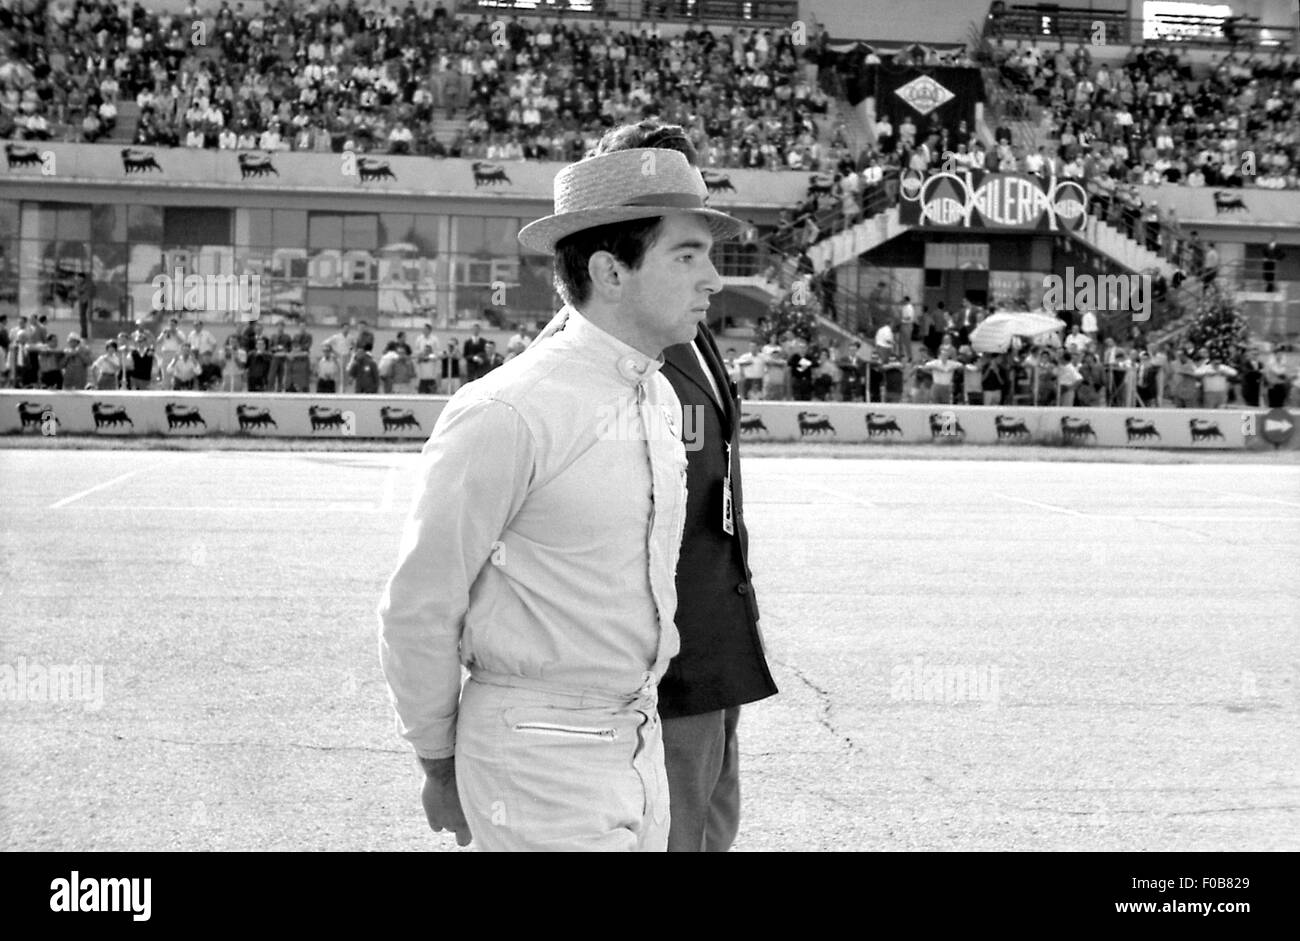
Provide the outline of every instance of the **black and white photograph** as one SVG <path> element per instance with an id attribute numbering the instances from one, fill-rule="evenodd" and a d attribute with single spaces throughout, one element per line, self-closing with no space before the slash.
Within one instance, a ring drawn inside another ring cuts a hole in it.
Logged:
<path id="1" fill-rule="evenodd" d="M 160 880 L 193 864 L 234 869 L 234 854 L 364 853 L 524 852 L 856 853 L 881 869 L 980 853 L 985 900 L 1002 898 L 996 866 L 1062 874 L 1071 860 L 1109 869 L 1061 886 L 1108 922 L 1166 913 L 1223 919 L 1263 913 L 1260 855 L 1300 851 L 1300 5 L 1293 0 L 1078 0 L 1070 4 L 968 0 L 1 0 L 0 32 L 0 850 L 42 856 L 36 908 L 148 923 L 178 901 Z"/>

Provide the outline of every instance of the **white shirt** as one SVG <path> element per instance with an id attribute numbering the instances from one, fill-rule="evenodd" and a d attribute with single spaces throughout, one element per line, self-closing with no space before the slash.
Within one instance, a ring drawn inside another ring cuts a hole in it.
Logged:
<path id="1" fill-rule="evenodd" d="M 453 753 L 462 666 L 574 688 L 631 694 L 657 682 L 678 650 L 675 573 L 685 517 L 687 457 L 681 439 L 682 405 L 655 361 L 570 310 L 565 328 L 457 393 L 443 410 L 422 453 L 416 499 L 403 532 L 398 564 L 379 605 L 381 660 L 403 735 L 423 758 L 449 758 Z"/>

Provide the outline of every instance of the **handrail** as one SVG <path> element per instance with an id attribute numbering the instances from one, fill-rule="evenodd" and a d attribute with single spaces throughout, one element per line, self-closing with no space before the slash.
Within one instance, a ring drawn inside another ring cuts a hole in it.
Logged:
<path id="1" fill-rule="evenodd" d="M 1014 5 L 1010 7 L 994 2 L 985 20 L 981 35 L 995 38 L 1075 41 L 1089 43 L 1100 35 L 1106 44 L 1138 44 L 1149 39 L 1186 46 L 1213 48 L 1235 48 L 1239 46 L 1293 48 L 1297 38 L 1297 28 L 1289 25 L 1270 26 L 1259 23 L 1258 18 L 1159 14 L 1148 19 L 1128 17 L 1124 11 L 1060 7 L 1055 5 Z"/>
<path id="2" fill-rule="evenodd" d="M 465 14 L 546 16 L 641 21 L 731 23 L 748 25 L 787 26 L 798 19 L 798 0 L 675 0 L 457 0 L 456 12 Z"/>

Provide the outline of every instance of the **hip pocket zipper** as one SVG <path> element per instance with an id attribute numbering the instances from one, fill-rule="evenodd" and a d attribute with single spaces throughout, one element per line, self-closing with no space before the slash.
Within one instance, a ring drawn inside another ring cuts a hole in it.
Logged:
<path id="1" fill-rule="evenodd" d="M 612 740 L 617 738 L 617 732 L 613 729 L 587 728 L 547 723 L 534 723 L 518 723 L 513 726 L 514 731 L 569 736 L 591 737 Z"/>

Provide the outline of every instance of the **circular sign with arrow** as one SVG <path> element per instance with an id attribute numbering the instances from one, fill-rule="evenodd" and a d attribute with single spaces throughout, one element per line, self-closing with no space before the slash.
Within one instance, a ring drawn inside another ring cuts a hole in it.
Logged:
<path id="1" fill-rule="evenodd" d="M 1261 437 L 1276 447 L 1280 447 L 1289 441 L 1294 432 L 1296 422 L 1285 408 L 1276 408 L 1271 410 L 1262 418 Z"/>

